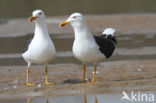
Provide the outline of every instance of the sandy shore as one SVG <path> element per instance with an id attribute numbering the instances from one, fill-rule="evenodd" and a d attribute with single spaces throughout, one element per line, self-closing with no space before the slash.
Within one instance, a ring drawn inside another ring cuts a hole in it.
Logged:
<path id="1" fill-rule="evenodd" d="M 43 66 L 32 66 L 30 70 L 31 70 L 30 75 L 30 81 L 36 84 L 36 86 L 34 87 L 28 87 L 25 85 L 26 77 L 26 67 L 24 66 L 11 66 L 13 67 L 8 66 L 0 67 L 0 93 L 1 93 L 0 97 L 1 99 L 16 98 L 24 98 L 28 96 L 42 97 L 43 96 L 64 96 L 69 95 L 90 94 L 112 93 L 119 93 L 123 91 L 123 90 L 128 91 L 156 91 L 156 69 L 155 71 L 156 65 L 156 60 L 139 60 L 131 61 L 125 61 L 107 62 L 98 66 L 97 82 L 94 84 L 88 82 L 85 84 L 80 83 L 82 78 L 82 70 L 81 65 L 67 64 L 49 65 L 49 81 L 56 82 L 56 85 L 52 85 L 46 86 L 43 84 L 44 80 L 44 71 Z M 92 66 L 88 66 L 87 71 L 87 78 L 90 80 L 92 77 L 92 72 L 93 68 Z"/>
<path id="2" fill-rule="evenodd" d="M 91 31 L 93 32 L 100 33 L 102 32 L 104 28 L 111 27 L 115 28 L 119 34 L 132 34 L 136 33 L 141 34 L 141 33 L 146 34 L 151 34 L 156 33 L 156 14 L 132 14 L 127 15 L 122 14 L 120 15 L 89 15 L 85 16 L 87 23 L 88 24 Z M 34 27 L 35 26 L 28 22 L 28 18 L 23 18 L 25 19 L 18 19 L 10 20 L 7 22 L 0 25 L 0 37 L 8 37 L 22 36 L 28 34 L 33 33 Z M 59 23 L 67 18 L 67 16 L 63 17 L 47 17 L 48 29 L 51 34 L 65 34 L 63 33 L 69 34 L 73 34 L 73 31 L 71 27 L 69 26 L 64 27 L 66 28 L 59 28 Z"/>

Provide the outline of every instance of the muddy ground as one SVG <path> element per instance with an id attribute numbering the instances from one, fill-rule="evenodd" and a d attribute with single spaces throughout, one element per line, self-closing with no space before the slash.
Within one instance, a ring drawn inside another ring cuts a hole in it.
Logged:
<path id="1" fill-rule="evenodd" d="M 48 96 L 64 96 L 69 95 L 90 94 L 115 93 L 119 93 L 123 91 L 123 90 L 128 91 L 156 91 L 156 60 L 135 60 L 131 61 L 125 61 L 107 62 L 98 66 L 97 83 L 93 84 L 89 81 L 87 83 L 83 84 L 81 83 L 82 77 L 82 65 L 67 64 L 49 65 L 48 70 L 49 68 L 48 78 L 49 76 L 49 81 L 56 82 L 56 85 L 52 85 L 46 86 L 44 84 L 44 74 L 45 76 L 44 67 L 42 66 L 32 66 L 31 68 L 30 77 L 30 81 L 36 84 L 36 86 L 34 87 L 28 87 L 25 85 L 26 79 L 26 67 L 24 66 L 11 66 L 13 67 L 8 66 L 0 67 L 0 94 L 1 92 L 0 98 L 6 99 L 11 98 L 23 98 L 29 96 L 37 97 Z M 87 76 L 88 80 L 92 79 L 92 74 L 93 68 L 92 66 L 88 66 L 87 71 Z"/>

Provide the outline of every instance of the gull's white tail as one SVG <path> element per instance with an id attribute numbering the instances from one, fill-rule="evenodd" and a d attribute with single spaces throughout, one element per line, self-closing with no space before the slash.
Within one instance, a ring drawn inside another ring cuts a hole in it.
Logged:
<path id="1" fill-rule="evenodd" d="M 103 32 L 102 34 L 105 35 L 110 35 L 114 36 L 115 30 L 116 29 L 110 28 L 106 28 Z"/>

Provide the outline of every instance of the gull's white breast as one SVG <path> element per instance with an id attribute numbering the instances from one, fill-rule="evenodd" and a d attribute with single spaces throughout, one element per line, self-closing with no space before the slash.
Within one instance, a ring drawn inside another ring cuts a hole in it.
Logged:
<path id="1" fill-rule="evenodd" d="M 50 38 L 34 38 L 29 46 L 27 51 L 26 52 L 22 54 L 24 58 L 27 62 L 38 64 L 48 63 L 50 60 L 54 59 L 56 55 L 56 51 L 53 43 Z"/>

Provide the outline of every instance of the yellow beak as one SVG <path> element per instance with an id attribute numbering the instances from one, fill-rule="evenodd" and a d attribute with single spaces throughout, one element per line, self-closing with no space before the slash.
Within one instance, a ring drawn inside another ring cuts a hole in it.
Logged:
<path id="1" fill-rule="evenodd" d="M 33 16 L 32 15 L 29 19 L 29 22 L 31 22 L 37 18 Z"/>
<path id="2" fill-rule="evenodd" d="M 60 27 L 62 27 L 70 23 L 71 22 L 64 21 L 60 23 Z"/>

